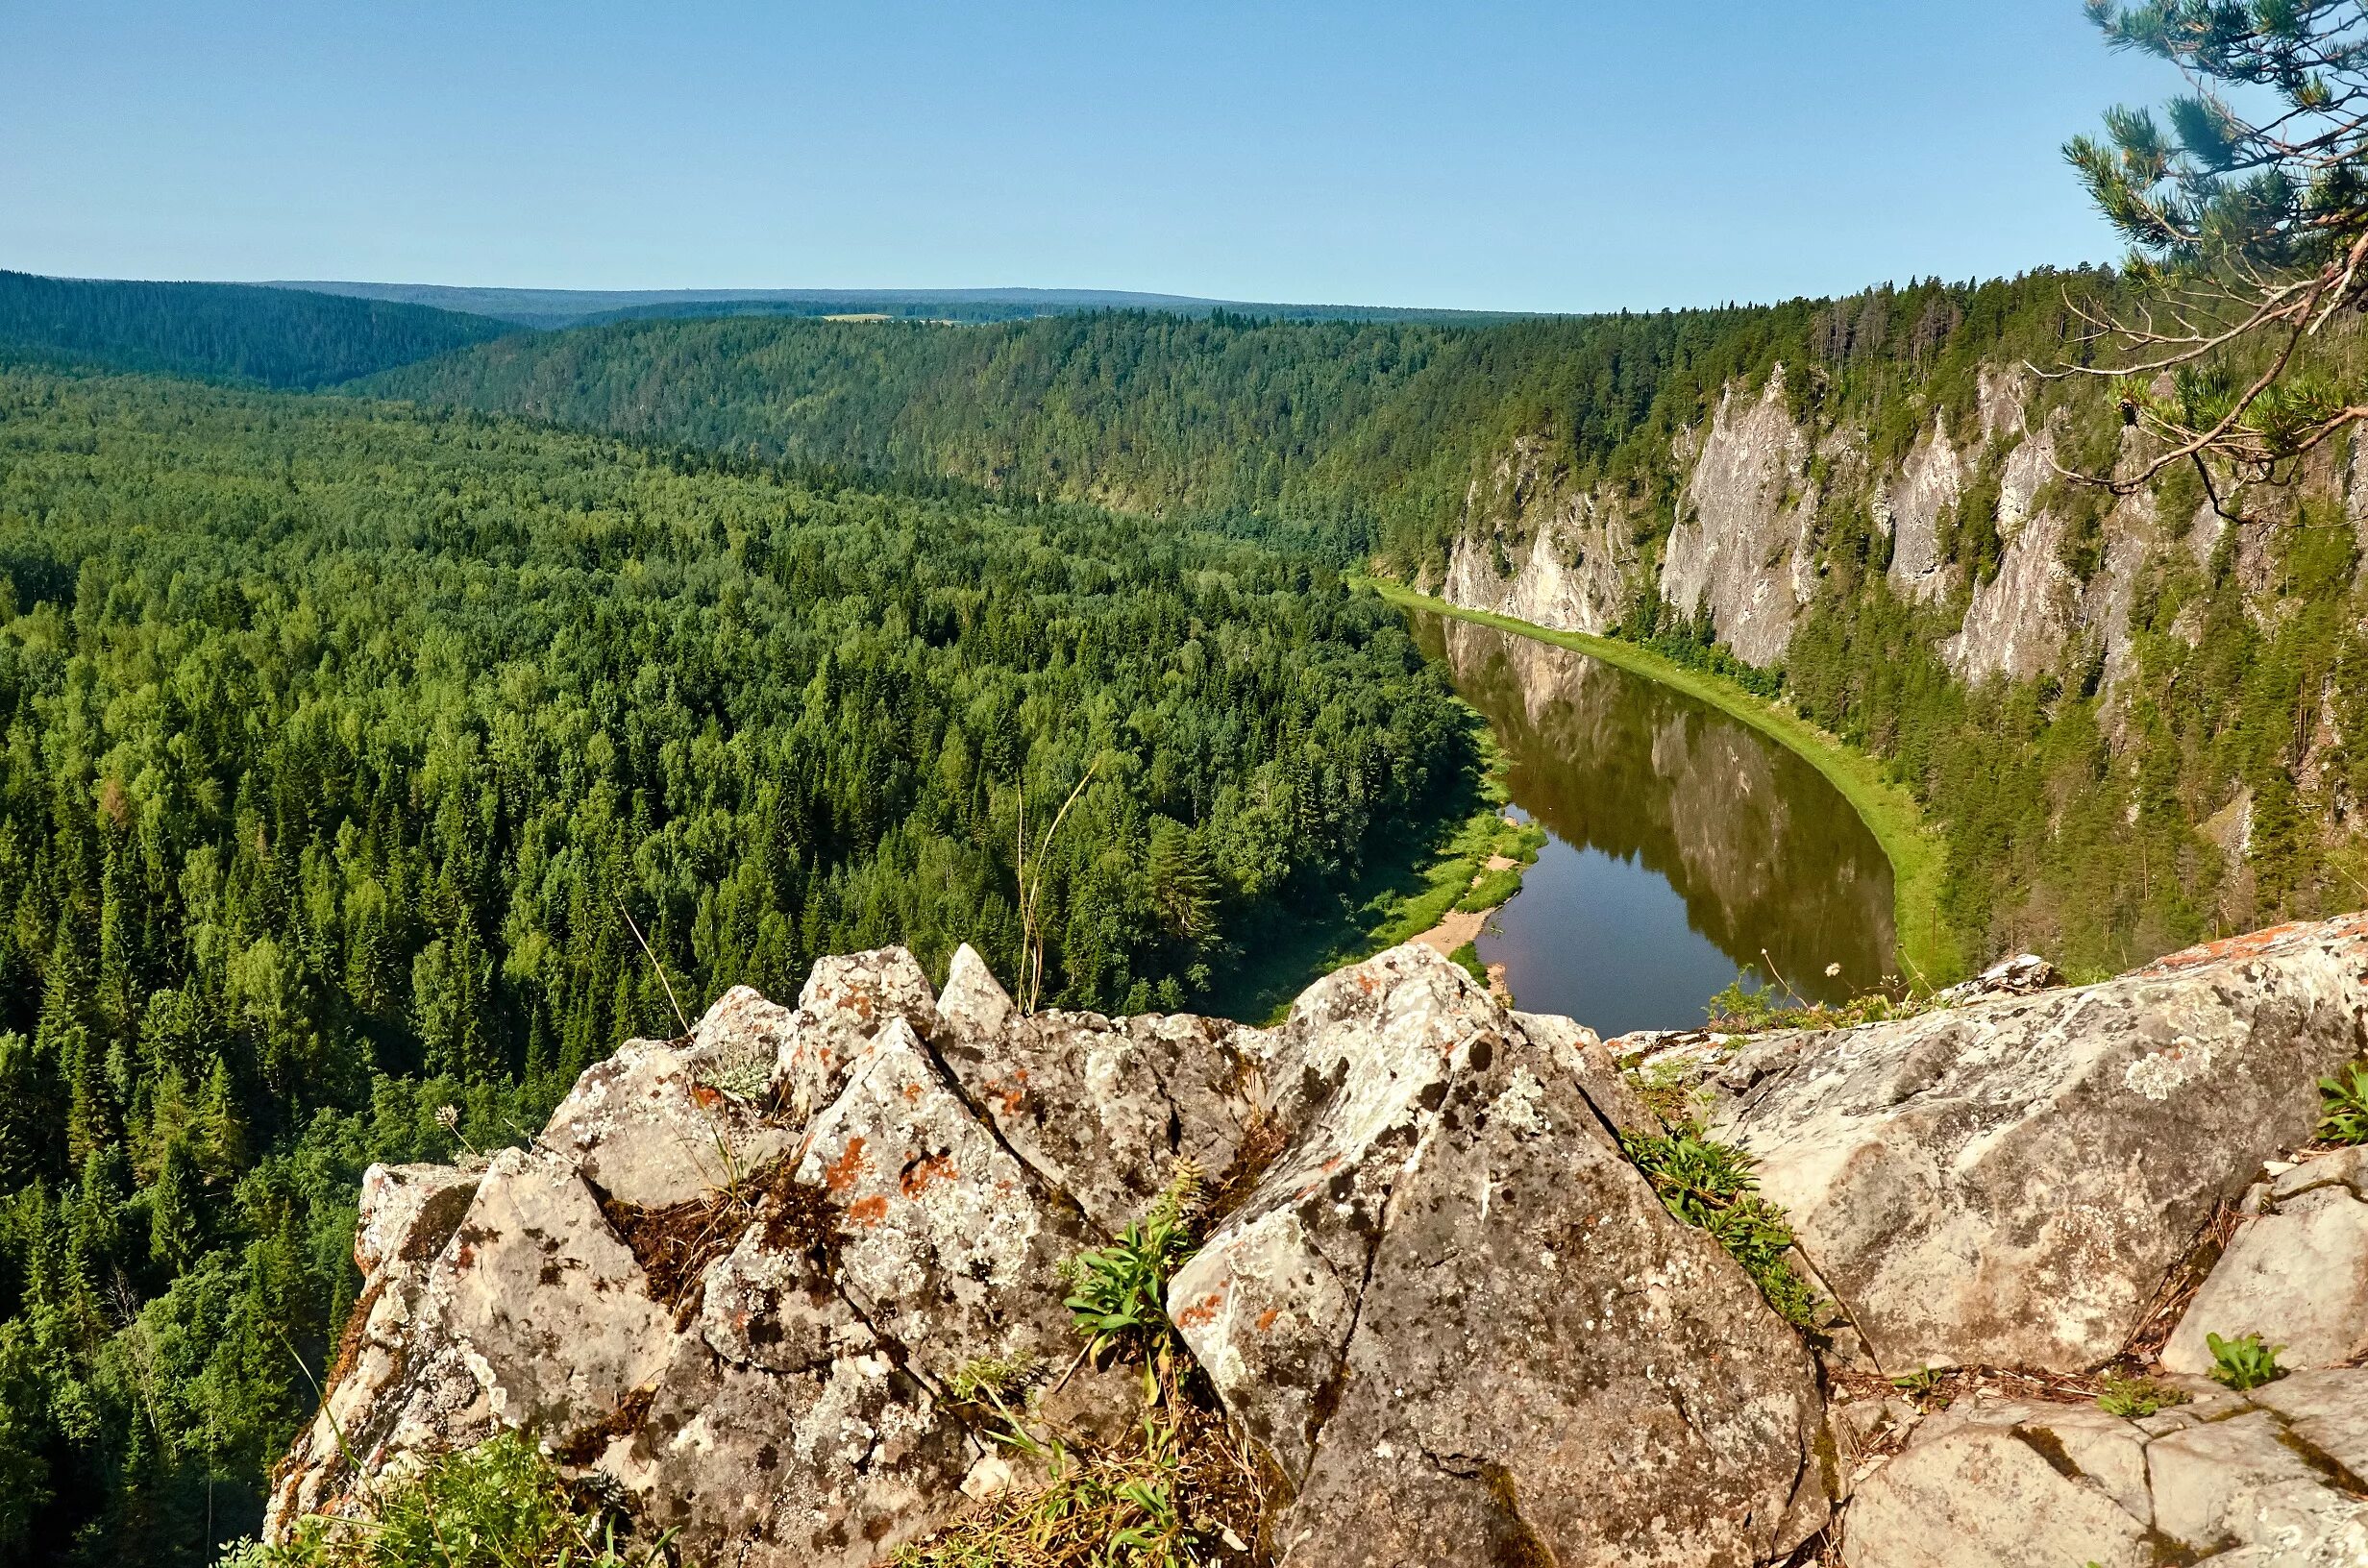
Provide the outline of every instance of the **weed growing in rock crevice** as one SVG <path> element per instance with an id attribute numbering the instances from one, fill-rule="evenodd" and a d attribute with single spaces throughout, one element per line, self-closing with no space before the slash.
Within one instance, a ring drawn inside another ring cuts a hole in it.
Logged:
<path id="1" fill-rule="evenodd" d="M 1090 1357 L 1142 1357 L 1142 1416 L 1128 1439 L 1100 1448 L 1073 1443 L 1030 1409 L 1029 1389 L 1039 1370 L 1029 1361 L 981 1360 L 966 1365 L 949 1391 L 986 1418 L 986 1435 L 1031 1473 L 974 1505 L 926 1540 L 900 1554 L 900 1568 L 1201 1568 L 1250 1562 L 1264 1500 L 1254 1465 L 1236 1443 L 1165 1311 L 1166 1285 L 1197 1245 L 1193 1222 L 1203 1181 L 1198 1169 L 1184 1161 L 1151 1208 L 1108 1246 L 1079 1253 L 1065 1269 L 1068 1301 Z"/>
<path id="2" fill-rule="evenodd" d="M 2189 1403 L 2191 1395 L 2147 1375 L 2126 1378 L 2107 1375 L 2094 1403 L 2107 1414 L 2128 1418 L 2140 1418 L 2153 1415 L 2164 1409 Z"/>
<path id="3" fill-rule="evenodd" d="M 1191 1258 L 1197 1245 L 1190 1218 L 1202 1188 L 1203 1175 L 1190 1161 L 1179 1161 L 1173 1176 L 1143 1218 L 1129 1224 L 1108 1247 L 1080 1252 L 1065 1266 L 1064 1277 L 1073 1291 L 1065 1302 L 1089 1340 L 1088 1354 L 1097 1358 L 1131 1340 L 1155 1353 L 1173 1335 L 1164 1306 L 1169 1280 Z"/>
<path id="4" fill-rule="evenodd" d="M 2208 1332 L 2207 1342 L 2215 1363 L 2209 1375 L 2213 1381 L 2240 1393 L 2282 1378 L 2286 1372 L 2277 1364 L 2277 1355 L 2282 1346 L 2265 1345 L 2257 1332 L 2232 1339 Z"/>
<path id="5" fill-rule="evenodd" d="M 2316 1134 L 2321 1139 L 2333 1144 L 2353 1145 L 2368 1142 L 2368 1064 L 2356 1064 L 2336 1076 L 2322 1080 L 2319 1085 L 2325 1113 Z"/>
<path id="6" fill-rule="evenodd" d="M 1621 1148 L 1649 1181 L 1666 1208 L 1680 1220 L 1709 1232 L 1751 1276 L 1773 1310 L 1798 1329 L 1814 1326 L 1817 1298 L 1787 1256 L 1795 1239 L 1781 1210 L 1759 1195 L 1749 1153 L 1711 1139 L 1698 1122 L 1688 1121 L 1662 1135 L 1622 1134 Z"/>
<path id="7" fill-rule="evenodd" d="M 620 1528 L 630 1523 L 565 1480 L 555 1466 L 516 1433 L 506 1433 L 474 1447 L 435 1458 L 415 1473 L 378 1485 L 361 1518 L 308 1517 L 286 1544 L 241 1543 L 226 1553 L 220 1568 L 652 1568 L 672 1560 L 671 1533 L 644 1546 L 620 1537 Z"/>

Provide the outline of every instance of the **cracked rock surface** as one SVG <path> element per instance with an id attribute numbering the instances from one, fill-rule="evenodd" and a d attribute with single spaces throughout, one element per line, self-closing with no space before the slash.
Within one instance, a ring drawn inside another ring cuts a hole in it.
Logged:
<path id="1" fill-rule="evenodd" d="M 1143 1213 L 1181 1161 L 1204 1174 L 1203 1245 L 1171 1282 L 1167 1308 L 1267 1487 L 1258 1560 L 1312 1568 L 1494 1561 L 1628 1568 L 1748 1568 L 1838 1541 L 1852 1568 L 2212 1562 L 2231 1568 L 2368 1568 L 2368 1154 L 2289 1155 L 2317 1120 L 2316 1083 L 2362 1048 L 2368 919 L 2353 917 L 2196 948 L 2103 986 L 2021 992 L 2049 978 L 2028 962 L 1949 1010 L 1835 1033 L 1599 1040 L 1572 1020 L 1509 1012 L 1430 948 L 1398 947 L 1317 982 L 1271 1030 L 1200 1018 L 1022 1013 L 967 947 L 939 993 L 901 949 L 822 960 L 793 1008 L 736 988 L 677 1042 L 631 1041 L 582 1076 L 537 1139 L 471 1167 L 375 1166 L 365 1178 L 354 1256 L 365 1279 L 318 1417 L 276 1473 L 266 1530 L 283 1539 L 304 1513 L 356 1511 L 381 1473 L 516 1428 L 571 1472 L 619 1490 L 693 1560 L 752 1568 L 882 1564 L 1017 1471 L 952 1387 L 980 1358 L 1062 1370 L 1080 1349 L 1059 1267 Z M 2121 1355 L 2222 1205 L 2246 1194 L 2240 1222 L 2160 1354 L 2165 1370 L 2197 1369 L 2203 1333 L 2261 1333 L 2298 1372 L 2241 1397 L 2189 1378 L 2197 1402 L 2130 1421 L 2083 1406 L 1966 1400 L 1920 1423 L 1896 1401 L 1826 1403 L 1818 1361 L 1715 1241 L 1672 1218 L 1618 1140 L 1663 1125 L 1621 1064 L 1658 1090 L 1699 1089 L 1715 1133 L 1758 1153 L 1763 1192 L 1790 1212 L 1803 1269 L 1829 1297 L 1828 1366 L 1893 1374 L 1938 1362 L 2078 1371 Z M 1034 1411 L 1080 1443 L 1116 1440 L 1140 1417 L 1130 1367 L 1061 1378 Z"/>
<path id="2" fill-rule="evenodd" d="M 1775 1558 L 1826 1520 L 1830 1477 L 1815 1454 L 1823 1409 L 1811 1358 L 1717 1245 L 1668 1217 L 1610 1131 L 1646 1117 L 1592 1035 L 1566 1020 L 1509 1015 L 1451 963 L 1410 945 L 1326 978 L 1272 1031 L 1198 1018 L 1019 1013 L 973 952 L 957 954 L 942 997 L 901 950 L 823 961 L 793 1009 L 736 989 L 678 1042 L 633 1041 L 583 1076 L 538 1139 L 475 1173 L 415 1166 L 370 1173 L 356 1253 L 369 1285 L 329 1409 L 280 1468 L 267 1529 L 283 1536 L 303 1512 L 351 1510 L 379 1472 L 516 1427 L 577 1473 L 605 1475 L 696 1560 L 750 1565 L 877 1564 L 947 1519 L 1000 1460 L 951 1384 L 980 1357 L 1065 1367 L 1080 1346 L 1056 1268 L 1143 1213 L 1181 1159 L 1199 1167 L 1222 1210 L 1171 1302 L 1236 1424 L 1262 1450 L 1275 1482 L 1269 1546 L 1291 1563 L 1455 1561 L 1476 1541 L 1566 1563 L 1739 1564 Z M 1131 1428 L 1134 1378 L 1085 1374 L 1060 1389 L 1058 1419 L 1086 1437 Z"/>
<path id="3" fill-rule="evenodd" d="M 2274 929 L 2181 953 L 2106 984 L 2010 996 L 1832 1033 L 1763 1037 L 1702 1070 L 1724 1098 L 1711 1116 L 1714 1131 L 1758 1155 L 1763 1192 L 1786 1210 L 1807 1257 L 1848 1312 L 1877 1362 L 1893 1375 L 1931 1365 L 1995 1365 L 2072 1372 L 2104 1363 L 2133 1337 L 2163 1280 L 2220 1204 L 2240 1195 L 2266 1161 L 2306 1141 L 2321 1114 L 2316 1081 L 2361 1054 L 2368 976 L 2368 916 Z"/>
<path id="4" fill-rule="evenodd" d="M 1566 1026 L 1530 1031 L 1434 952 L 1407 946 L 1325 979 L 1304 995 L 1267 1045 L 1284 1153 L 1170 1287 L 1170 1311 L 1234 1414 L 1296 1492 L 1275 1528 L 1280 1560 L 1291 1565 L 1522 1561 L 1611 1565 L 1745 1563 L 1779 1557 L 1825 1523 L 1831 1482 L 1814 1452 L 1823 1408 L 1809 1354 L 1715 1242 L 1671 1218 L 1607 1131 L 1628 1102 L 1598 1108 L 1585 1092 L 1592 1037 Z"/>
<path id="5" fill-rule="evenodd" d="M 1903 1453 L 1857 1487 L 1849 1508 L 1842 1556 L 1849 1568 L 2037 1568 L 2086 1563 L 2111 1568 L 2206 1562 L 2224 1568 L 2356 1568 L 2368 1561 L 2368 1501 L 2359 1479 L 2368 1473 L 2368 1369 L 2301 1373 L 2240 1395 L 2194 1380 L 2195 1401 L 2136 1421 L 2109 1416 L 2093 1407 L 1974 1401 L 1925 1421 Z"/>
<path id="6" fill-rule="evenodd" d="M 2276 1178 L 2258 1212 L 2245 1220 L 2183 1316 L 2160 1356 L 2162 1365 L 2172 1372 L 2204 1375 L 2214 1365 L 2207 1335 L 2215 1333 L 2230 1340 L 2253 1333 L 2279 1349 L 2280 1363 L 2292 1370 L 2337 1366 L 2368 1358 L 2368 1147 L 2356 1147 L 2299 1163 Z"/>

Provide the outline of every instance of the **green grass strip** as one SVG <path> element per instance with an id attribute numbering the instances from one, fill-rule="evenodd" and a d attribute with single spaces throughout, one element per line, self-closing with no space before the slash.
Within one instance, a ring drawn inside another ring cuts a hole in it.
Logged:
<path id="1" fill-rule="evenodd" d="M 1808 760 L 1848 801 L 1876 839 L 1892 868 L 1897 955 L 1906 980 L 1938 986 L 1962 977 L 1961 946 L 1942 918 L 1938 902 L 1944 850 L 1910 790 L 1886 776 L 1882 762 L 1812 724 L 1784 702 L 1764 699 L 1717 676 L 1686 667 L 1638 645 L 1589 634 L 1553 629 L 1494 613 L 1462 607 L 1378 578 L 1353 579 L 1396 606 L 1446 615 L 1575 650 L 1670 688 L 1743 722 Z"/>

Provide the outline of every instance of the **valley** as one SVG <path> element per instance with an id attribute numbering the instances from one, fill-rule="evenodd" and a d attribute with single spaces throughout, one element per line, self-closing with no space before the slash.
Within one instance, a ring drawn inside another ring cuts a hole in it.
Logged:
<path id="1" fill-rule="evenodd" d="M 1503 783 L 1510 804 L 1551 834 L 1512 900 L 1499 906 L 1477 935 L 1476 959 L 1502 971 L 1515 1003 L 1527 1011 L 1590 1018 L 1601 1034 L 1698 1027 L 1713 996 L 1748 970 L 1806 1002 L 1837 1003 L 1871 990 L 1904 990 L 1892 938 L 1892 871 L 1876 839 L 1813 766 L 1755 729 L 1633 674 L 1542 641 L 1431 612 L 1414 612 L 1417 643 L 1453 674 L 1459 693 L 1487 715 L 1507 761 Z"/>
<path id="2" fill-rule="evenodd" d="M 2204 490 L 2176 472 L 2118 499 L 2058 471 L 2109 464 L 2127 438 L 2099 384 L 2027 377 L 2015 365 L 2066 350 L 2065 289 L 2122 286 L 2090 273 L 1709 311 L 1488 323 L 1099 312 L 974 324 L 661 316 L 538 331 L 407 304 L 209 285 L 20 286 L 0 355 L 0 1528 L 40 1521 L 68 1561 L 207 1562 L 222 1520 L 250 1529 L 363 1288 L 348 1258 L 363 1170 L 511 1145 L 629 1038 L 678 1039 L 694 1009 L 743 985 L 788 996 L 822 959 L 900 946 L 936 986 L 965 943 L 1032 1009 L 1273 1024 L 1323 976 L 1429 932 L 1471 969 L 1501 966 L 1516 1003 L 1612 1029 L 1689 1026 L 1746 968 L 1805 1002 L 1915 998 L 2027 948 L 2095 980 L 2192 942 L 2356 902 L 2367 491 L 2345 446 L 2282 485 Z M 2312 353 L 2332 368 L 2356 351 L 2348 331 Z"/>

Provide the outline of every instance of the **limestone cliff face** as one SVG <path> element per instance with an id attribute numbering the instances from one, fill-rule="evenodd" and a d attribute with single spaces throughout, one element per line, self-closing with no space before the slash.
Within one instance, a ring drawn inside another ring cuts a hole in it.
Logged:
<path id="1" fill-rule="evenodd" d="M 1959 637 L 1943 649 L 1956 673 L 1973 682 L 1996 674 L 2024 678 L 2052 667 L 2074 625 L 2080 587 L 2060 559 L 2065 540 L 2065 523 L 2055 509 L 2034 506 L 2054 470 L 2057 444 L 2052 429 L 2020 440 L 2003 459 L 1995 524 L 2006 551 L 1996 576 L 1974 589 Z"/>
<path id="2" fill-rule="evenodd" d="M 1888 545 L 1887 585 L 1904 600 L 1957 617 L 1957 629 L 1941 648 L 1952 673 L 1968 683 L 2043 675 L 2077 658 L 2101 657 L 2109 688 L 2127 674 L 2133 591 L 2156 552 L 2184 547 L 2205 562 L 2218 544 L 2219 518 L 2206 506 L 2195 520 L 2158 519 L 2151 496 L 2125 497 L 2105 511 L 2085 576 L 2075 570 L 2069 491 L 2060 479 L 2061 416 L 2035 419 L 2032 385 L 2021 370 L 1993 367 L 1982 373 L 1974 414 L 1958 429 L 1936 414 L 1900 459 L 1871 462 L 1863 431 L 1844 426 L 1812 436 L 1788 413 L 1787 370 L 1782 366 L 1761 386 L 1729 385 L 1705 425 L 1673 442 L 1668 459 L 1680 497 L 1676 520 L 1657 551 L 1637 544 L 1652 532 L 1638 504 L 1607 489 L 1573 489 L 1552 469 L 1542 441 L 1525 437 L 1472 484 L 1442 592 L 1448 600 L 1562 629 L 1603 633 L 1642 595 L 1654 593 L 1679 617 L 1708 612 L 1719 642 L 1753 665 L 1780 664 L 1820 580 L 1825 535 L 1845 510 L 1861 506 Z M 1948 547 L 1965 507 L 1984 505 L 1984 481 L 1995 480 L 1995 527 L 2002 550 L 1994 570 L 1978 579 Z M 2368 547 L 2368 486 L 2356 462 L 2326 478 Z M 2266 526 L 2238 540 L 2237 564 L 2271 591 Z"/>
<path id="3" fill-rule="evenodd" d="M 1662 596 L 1682 614 L 1708 607 L 1720 638 L 1740 657 L 1762 666 L 1780 661 L 1814 579 L 1804 574 L 1814 507 L 1799 494 L 1812 453 L 1807 438 L 1787 411 L 1782 368 L 1755 397 L 1733 388 L 1723 397 L 1687 483 L 1679 520 L 1668 540 L 1661 575 Z"/>
<path id="4" fill-rule="evenodd" d="M 1916 445 L 1896 479 L 1877 489 L 1874 512 L 1877 525 L 1892 536 L 1892 558 L 1888 573 L 1892 586 L 1905 597 L 1923 604 L 1945 597 L 1951 584 L 1940 548 L 1939 527 L 1943 516 L 1956 508 L 1971 477 L 1963 456 L 1952 442 L 1944 421 L 1936 420 L 1932 429 Z"/>
<path id="5" fill-rule="evenodd" d="M 1557 628 L 1604 633 L 1622 617 L 1634 596 L 1640 561 L 1629 518 L 1616 496 L 1601 491 L 1568 492 L 1559 486 L 1538 441 L 1522 440 L 1468 489 L 1464 527 L 1452 545 L 1444 595 L 1452 601 Z"/>

